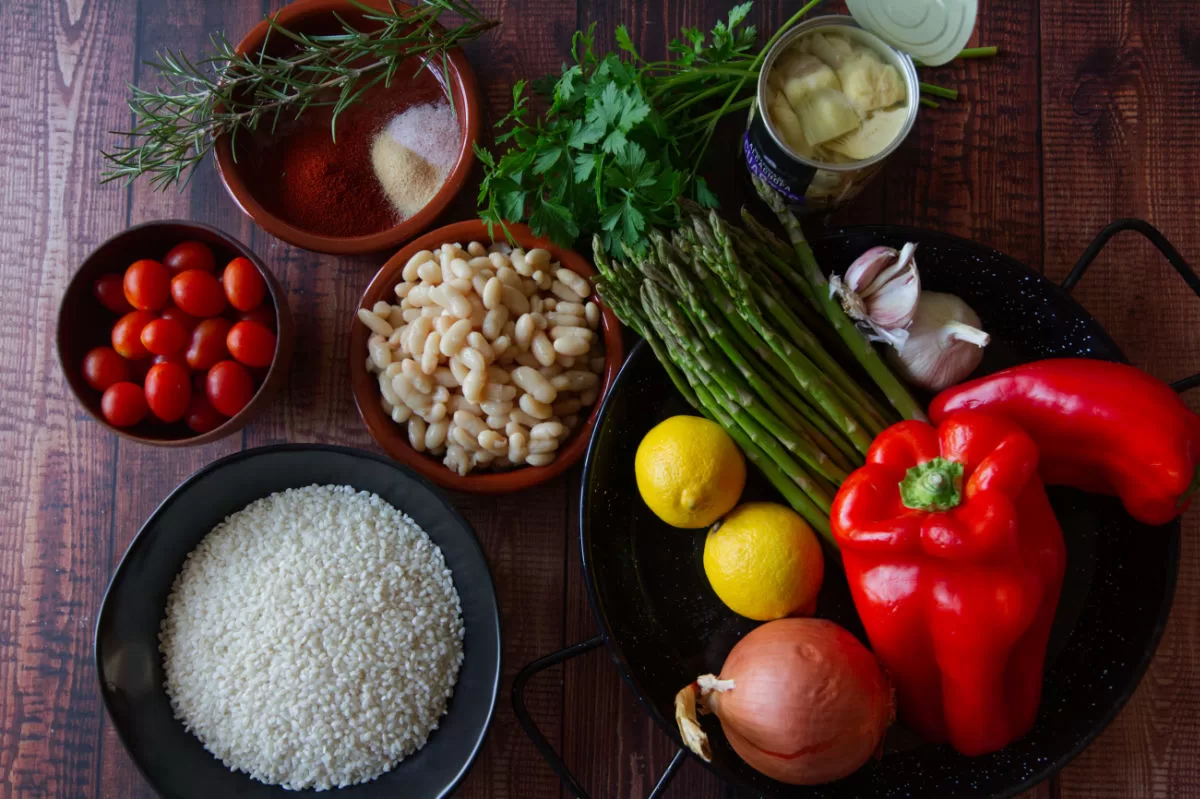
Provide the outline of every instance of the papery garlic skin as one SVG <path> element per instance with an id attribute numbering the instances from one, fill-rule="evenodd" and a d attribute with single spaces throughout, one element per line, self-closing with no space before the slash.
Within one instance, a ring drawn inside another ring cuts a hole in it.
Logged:
<path id="1" fill-rule="evenodd" d="M 843 276 L 833 276 L 830 281 L 831 296 L 837 297 L 847 313 L 867 334 L 871 340 L 885 342 L 896 348 L 903 346 L 918 306 L 921 293 L 920 279 L 915 259 L 916 244 L 906 243 L 900 251 L 887 247 L 879 246 L 868 249 L 849 266 Z"/>
<path id="2" fill-rule="evenodd" d="M 924 290 L 921 295 L 915 316 L 907 332 L 908 338 L 899 348 L 888 351 L 887 356 L 892 366 L 910 384 L 936 392 L 955 384 L 967 377 L 981 362 L 984 348 L 990 341 L 990 336 L 980 328 L 981 319 L 964 301 L 955 295 Z"/>

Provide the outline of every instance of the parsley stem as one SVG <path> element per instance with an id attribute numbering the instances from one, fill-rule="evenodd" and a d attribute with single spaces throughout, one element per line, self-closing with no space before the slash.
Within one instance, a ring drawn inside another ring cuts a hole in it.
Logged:
<path id="1" fill-rule="evenodd" d="M 661 87 L 649 98 L 652 103 L 668 91 L 678 85 L 699 80 L 703 80 L 715 75 L 729 75 L 742 78 L 743 82 L 747 78 L 758 74 L 757 69 L 740 69 L 729 67 L 709 67 L 696 69 L 681 73 L 664 81 Z"/>
<path id="2" fill-rule="evenodd" d="M 924 82 L 919 82 L 920 93 L 927 94 L 946 99 L 954 100 L 958 99 L 959 93 L 957 90 L 945 88 L 937 85 Z"/>
<path id="3" fill-rule="evenodd" d="M 679 100 L 676 104 L 669 107 L 663 114 L 664 118 L 669 119 L 691 106 L 725 90 L 728 88 L 728 84 L 722 83 L 713 86 Z"/>
<path id="4" fill-rule="evenodd" d="M 753 97 L 746 97 L 721 109 L 716 109 L 690 120 L 685 124 L 690 125 L 702 123 L 714 117 L 722 116 L 729 113 L 748 107 L 757 99 Z"/>

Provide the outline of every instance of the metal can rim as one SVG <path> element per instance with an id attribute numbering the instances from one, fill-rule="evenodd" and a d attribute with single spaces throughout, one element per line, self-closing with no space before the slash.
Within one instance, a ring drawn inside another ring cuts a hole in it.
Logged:
<path id="1" fill-rule="evenodd" d="M 891 46 L 875 34 L 859 25 L 853 17 L 842 15 L 825 15 L 800 22 L 780 38 L 765 55 L 758 79 L 756 98 L 756 112 L 762 115 L 766 131 L 780 148 L 796 161 L 812 168 L 840 172 L 859 170 L 882 161 L 897 149 L 914 127 L 919 105 L 919 83 L 915 65 L 911 56 Z M 872 157 L 847 163 L 827 163 L 808 158 L 795 152 L 777 133 L 767 111 L 767 78 L 778 57 L 798 39 L 820 28 L 844 27 L 855 29 L 861 37 L 871 44 L 877 53 L 887 59 L 903 75 L 906 86 L 906 101 L 908 112 L 902 129 L 888 146 Z"/>

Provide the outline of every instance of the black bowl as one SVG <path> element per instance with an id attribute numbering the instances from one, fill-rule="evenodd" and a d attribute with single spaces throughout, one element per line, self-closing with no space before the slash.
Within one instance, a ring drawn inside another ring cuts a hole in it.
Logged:
<path id="1" fill-rule="evenodd" d="M 928 745 L 898 725 L 889 732 L 885 754 L 844 780 L 809 788 L 786 786 L 752 770 L 732 750 L 712 718 L 703 722 L 713 744 L 712 770 L 728 782 L 758 795 L 822 799 L 927 797 L 977 799 L 1016 796 L 1059 769 L 1098 735 L 1130 697 L 1152 658 L 1170 611 L 1179 561 L 1180 522 L 1154 528 L 1133 521 L 1115 498 L 1052 487 L 1049 495 L 1064 532 L 1068 553 L 1067 571 L 1049 649 L 1040 714 L 1033 732 L 998 752 L 969 759 L 946 746 Z M 580 508 L 581 549 L 592 606 L 619 671 L 663 730 L 679 743 L 672 707 L 675 692 L 702 673 L 717 673 L 733 644 L 758 624 L 729 611 L 710 588 L 702 566 L 703 534 L 676 530 L 657 519 L 638 498 L 632 462 L 640 439 L 657 423 L 674 414 L 694 414 L 644 343 L 633 350 L 602 408 L 585 463 Z M 904 227 L 851 228 L 813 242 L 819 261 L 839 273 L 868 246 L 918 241 L 918 260 L 924 287 L 958 294 L 978 312 L 993 339 L 978 374 L 1037 359 L 1068 356 L 1126 360 L 1099 324 L 1064 291 L 1009 257 L 961 238 Z M 840 623 L 865 640 L 842 570 L 828 561 L 817 614 Z M 755 469 L 751 469 L 743 501 L 780 498 Z"/>
<path id="2" fill-rule="evenodd" d="M 486 559 L 468 523 L 433 485 L 393 461 L 367 452 L 325 445 L 279 445 L 240 452 L 212 463 L 186 480 L 163 501 L 138 532 L 113 576 L 101 608 L 96 629 L 95 656 L 103 701 L 121 740 L 142 774 L 161 795 L 183 799 L 294 797 L 296 792 L 255 781 L 245 774 L 228 769 L 175 719 L 163 687 L 164 675 L 157 640 L 169 590 L 187 555 L 218 522 L 255 500 L 281 490 L 315 484 L 347 485 L 374 493 L 412 517 L 441 549 L 460 598 L 465 631 L 464 660 L 449 708 L 423 748 L 374 781 L 321 794 L 365 799 L 400 796 L 424 799 L 448 795 L 468 771 L 483 744 L 497 698 L 501 667 L 500 628 L 497 602 Z"/>

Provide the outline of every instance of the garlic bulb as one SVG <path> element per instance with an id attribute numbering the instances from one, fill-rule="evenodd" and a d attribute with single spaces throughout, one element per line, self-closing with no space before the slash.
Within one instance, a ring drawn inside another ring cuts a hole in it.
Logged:
<path id="1" fill-rule="evenodd" d="M 878 246 L 870 248 L 857 258 L 841 277 L 833 276 L 830 281 L 830 295 L 838 297 L 847 314 L 866 332 L 871 340 L 885 342 L 897 348 L 904 344 L 921 296 L 920 280 L 915 259 L 916 244 L 906 243 L 899 252 L 889 247 Z"/>
<path id="2" fill-rule="evenodd" d="M 896 349 L 888 351 L 887 355 L 894 368 L 911 384 L 933 391 L 940 391 L 962 380 L 976 368 L 982 359 L 983 349 L 990 341 L 989 335 L 981 329 L 979 317 L 965 302 L 955 295 L 924 290 L 921 295 L 906 341 Z"/>

